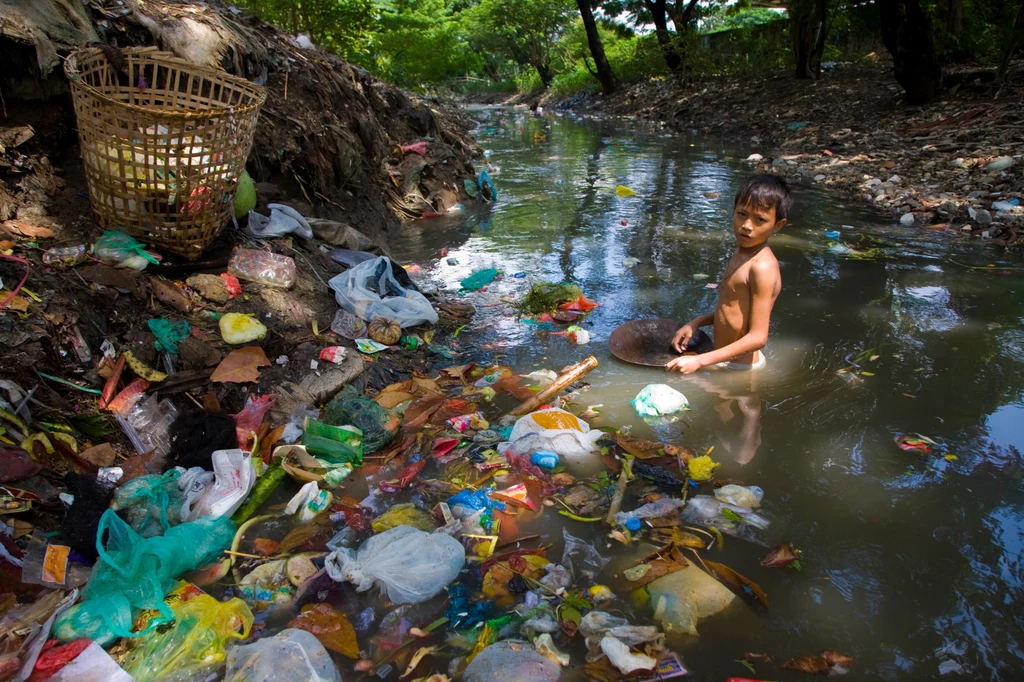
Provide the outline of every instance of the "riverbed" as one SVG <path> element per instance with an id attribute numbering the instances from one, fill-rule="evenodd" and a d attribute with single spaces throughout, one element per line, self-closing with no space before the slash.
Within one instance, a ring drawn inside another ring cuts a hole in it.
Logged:
<path id="1" fill-rule="evenodd" d="M 715 477 L 763 488 L 771 528 L 759 544 L 726 537 L 724 549 L 710 555 L 759 583 L 771 599 L 770 610 L 702 622 L 699 638 L 672 646 L 697 678 L 807 679 L 801 674 L 763 665 L 755 676 L 736 661 L 747 652 L 765 653 L 778 662 L 832 648 L 857 659 L 848 679 L 1013 679 L 1024 666 L 1020 603 L 1024 590 L 1024 493 L 1021 482 L 1024 441 L 1024 270 L 985 247 L 894 224 L 890 218 L 815 188 L 797 186 L 790 224 L 770 243 L 782 266 L 783 290 L 774 309 L 765 369 L 756 373 L 676 375 L 620 363 L 606 349 L 609 333 L 634 317 L 661 317 L 684 321 L 714 308 L 716 283 L 734 246 L 730 224 L 733 195 L 751 169 L 742 161 L 751 151 L 710 140 L 673 135 L 629 121 L 598 121 L 501 109 L 480 109 L 477 139 L 489 152 L 487 168 L 500 195 L 492 207 L 414 223 L 394 246 L 397 260 L 420 264 L 422 285 L 454 294 L 463 278 L 481 268 L 499 268 L 505 276 L 486 291 L 464 297 L 481 311 L 460 337 L 470 360 L 508 365 L 520 373 L 566 366 L 593 354 L 601 361 L 572 407 L 597 411 L 591 425 L 627 428 L 632 435 L 690 447 L 721 462 Z M 574 283 L 601 304 L 583 323 L 592 340 L 585 347 L 522 322 L 503 305 L 539 280 Z M 645 384 L 666 382 L 686 395 L 692 408 L 679 419 L 648 423 L 637 416 L 629 402 Z M 560 545 L 561 524 L 605 553 L 616 551 L 598 527 L 547 514 L 544 530 Z M 767 569 L 758 565 L 773 543 L 784 539 L 803 551 L 803 570 Z M 902 450 L 894 439 L 915 434 L 928 438 L 931 454 Z M 634 190 L 634 197 L 617 196 L 619 184 Z"/>

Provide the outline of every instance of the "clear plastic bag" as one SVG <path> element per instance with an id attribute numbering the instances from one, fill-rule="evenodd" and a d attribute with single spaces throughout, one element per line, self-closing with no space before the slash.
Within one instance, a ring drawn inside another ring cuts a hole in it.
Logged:
<path id="1" fill-rule="evenodd" d="M 341 308 L 368 322 L 381 317 L 396 320 L 402 328 L 428 323 L 436 323 L 439 318 L 433 307 L 424 295 L 411 286 L 403 286 L 395 276 L 392 260 L 382 256 L 359 264 L 347 271 L 332 278 L 327 285 L 335 291 L 336 299 Z"/>
<path id="2" fill-rule="evenodd" d="M 224 682 L 341 682 L 342 678 L 330 655 L 315 636 L 304 630 L 288 628 L 271 637 L 266 637 L 250 644 L 234 647 L 228 651 Z"/>
<path id="3" fill-rule="evenodd" d="M 685 500 L 665 497 L 644 505 L 634 510 L 627 512 L 620 512 L 616 514 L 614 519 L 616 524 L 621 526 L 631 519 L 657 518 L 671 513 L 686 504 Z"/>
<path id="4" fill-rule="evenodd" d="M 341 547 L 326 557 L 326 569 L 332 580 L 352 582 L 360 593 L 378 583 L 389 600 L 397 604 L 420 603 L 438 594 L 456 579 L 465 562 L 465 550 L 459 541 L 442 533 L 429 533 L 407 526 L 397 526 L 367 540 L 357 551 Z"/>
<path id="5" fill-rule="evenodd" d="M 528 642 L 512 640 L 504 640 L 487 646 L 468 665 L 463 676 L 463 682 L 557 682 L 560 676 L 560 669 L 558 665 L 536 652 Z"/>
<path id="6" fill-rule="evenodd" d="M 104 646 L 119 637 L 135 637 L 147 634 L 159 625 L 173 619 L 174 614 L 164 601 L 164 597 L 179 577 L 214 561 L 229 547 L 236 531 L 236 524 L 226 517 L 206 518 L 172 527 L 162 536 L 143 538 L 110 508 L 101 517 L 97 538 L 99 557 L 89 581 L 82 592 L 82 601 L 61 615 L 56 624 L 56 636 L 63 641 L 87 637 Z M 146 629 L 138 633 L 131 632 L 134 617 L 141 609 L 153 609 L 160 613 L 151 619 Z M 100 543 L 106 537 L 105 546 Z"/>
<path id="7" fill-rule="evenodd" d="M 247 604 L 237 597 L 222 603 L 207 594 L 200 594 L 185 601 L 177 602 L 173 607 L 175 622 L 170 630 L 151 633 L 130 652 L 123 662 L 124 669 L 138 682 L 185 682 L 204 678 L 218 671 L 226 657 L 225 645 L 232 639 L 246 639 L 255 620 Z"/>
<path id="8" fill-rule="evenodd" d="M 531 413 L 520 418 L 515 424 L 509 438 L 512 450 L 517 454 L 528 456 L 539 450 L 552 451 L 571 463 L 580 464 L 593 459 L 598 451 L 596 443 L 604 434 L 599 431 L 591 431 L 589 425 L 572 414 L 563 410 L 555 408 Z"/>
<path id="9" fill-rule="evenodd" d="M 236 277 L 268 286 L 287 289 L 293 285 L 296 278 L 296 265 L 294 260 L 290 257 L 258 249 L 244 249 L 237 246 L 232 252 L 228 265 L 228 273 Z"/>
<path id="10" fill-rule="evenodd" d="M 727 504 L 749 509 L 759 507 L 764 494 L 763 490 L 759 487 L 755 486 L 746 487 L 733 484 L 730 484 L 714 490 L 714 494 L 716 499 Z"/>
<path id="11" fill-rule="evenodd" d="M 735 594 L 718 581 L 692 563 L 686 567 L 653 581 L 646 588 L 650 597 L 649 603 L 654 611 L 653 617 L 667 633 L 683 633 L 691 635 L 697 635 L 696 625 L 698 621 L 724 611 L 738 600 Z"/>

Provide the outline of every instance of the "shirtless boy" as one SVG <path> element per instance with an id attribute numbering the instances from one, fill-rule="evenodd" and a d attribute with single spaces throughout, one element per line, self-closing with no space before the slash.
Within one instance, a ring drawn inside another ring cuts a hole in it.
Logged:
<path id="1" fill-rule="evenodd" d="M 714 312 L 695 318 L 677 330 L 671 343 L 676 352 L 687 353 L 666 364 L 666 369 L 688 374 L 709 366 L 737 370 L 759 369 L 765 365 L 765 358 L 761 350 L 767 342 L 771 310 L 781 290 L 781 276 L 778 261 L 766 242 L 785 226 L 792 202 L 787 184 L 781 178 L 771 175 L 756 175 L 745 181 L 735 199 L 733 215 L 733 230 L 738 246 L 727 265 L 719 289 L 719 298 Z M 714 324 L 714 346 L 700 328 Z"/>

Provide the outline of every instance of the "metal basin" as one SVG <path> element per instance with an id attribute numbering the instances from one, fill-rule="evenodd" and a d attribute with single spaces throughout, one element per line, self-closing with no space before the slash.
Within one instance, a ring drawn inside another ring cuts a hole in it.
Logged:
<path id="1" fill-rule="evenodd" d="M 660 367 L 680 356 L 670 345 L 675 332 L 683 325 L 677 321 L 666 319 L 645 319 L 630 321 L 616 328 L 609 338 L 609 347 L 612 354 L 620 360 L 634 364 Z"/>

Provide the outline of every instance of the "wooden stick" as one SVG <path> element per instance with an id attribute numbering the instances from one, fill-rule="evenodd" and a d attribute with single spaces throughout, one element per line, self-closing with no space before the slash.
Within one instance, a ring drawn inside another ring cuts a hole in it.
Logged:
<path id="1" fill-rule="evenodd" d="M 628 478 L 624 466 L 620 471 L 614 494 L 605 521 L 608 526 L 615 526 L 614 516 L 620 511 L 626 489 L 628 482 Z"/>
<path id="2" fill-rule="evenodd" d="M 233 556 L 249 558 L 258 559 L 265 559 L 266 557 L 258 555 L 240 552 L 229 550 L 224 550 L 223 553 L 229 555 Z"/>
<path id="3" fill-rule="evenodd" d="M 513 416 L 520 416 L 533 411 L 540 406 L 544 404 L 551 398 L 561 392 L 564 388 L 577 381 L 599 365 L 596 357 L 591 356 L 572 367 L 560 376 L 546 388 L 508 413 Z"/>

